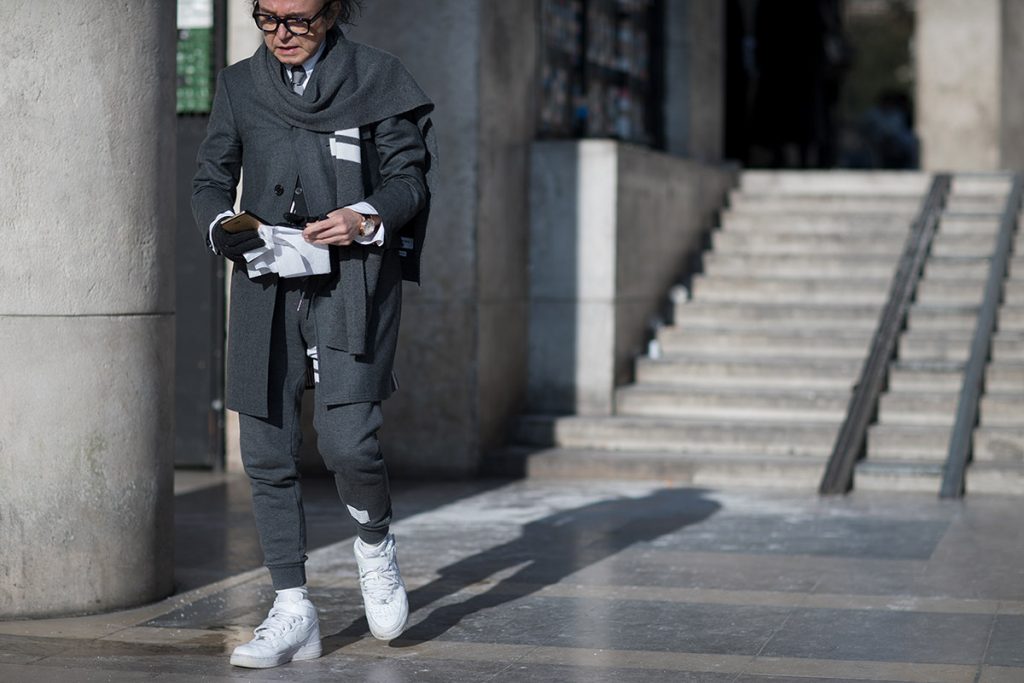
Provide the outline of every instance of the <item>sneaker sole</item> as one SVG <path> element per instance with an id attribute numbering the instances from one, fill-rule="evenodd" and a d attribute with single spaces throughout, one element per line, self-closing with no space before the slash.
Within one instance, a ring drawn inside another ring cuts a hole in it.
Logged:
<path id="1" fill-rule="evenodd" d="M 374 629 L 372 625 L 370 625 L 370 631 L 374 638 L 383 641 L 390 641 L 400 636 L 407 627 L 410 615 L 406 614 L 405 618 L 399 627 L 392 631 L 385 632 Z"/>
<path id="2" fill-rule="evenodd" d="M 322 655 L 322 643 L 318 642 L 304 646 L 290 656 L 286 654 L 276 657 L 257 657 L 232 654 L 230 664 L 238 667 L 259 669 L 276 667 L 290 662 L 317 659 Z"/>

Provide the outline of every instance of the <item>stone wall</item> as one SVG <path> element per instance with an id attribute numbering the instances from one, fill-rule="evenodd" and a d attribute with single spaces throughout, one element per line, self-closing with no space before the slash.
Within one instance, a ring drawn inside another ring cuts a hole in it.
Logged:
<path id="1" fill-rule="evenodd" d="M 529 386 L 528 405 L 531 412 L 606 415 L 614 411 L 614 388 L 632 379 L 633 359 L 646 348 L 650 320 L 660 314 L 671 286 L 686 272 L 691 256 L 699 252 L 717 211 L 734 181 L 734 169 L 704 164 L 616 142 L 595 140 L 576 142 L 541 142 L 534 145 L 531 194 L 532 204 Z"/>

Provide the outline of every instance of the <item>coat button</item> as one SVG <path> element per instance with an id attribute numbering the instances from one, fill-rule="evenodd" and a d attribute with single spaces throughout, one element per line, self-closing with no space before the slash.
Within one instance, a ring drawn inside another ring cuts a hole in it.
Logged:
<path id="1" fill-rule="evenodd" d="M 284 192 L 284 187 L 279 184 L 274 187 L 274 191 L 277 196 L 281 196 Z"/>

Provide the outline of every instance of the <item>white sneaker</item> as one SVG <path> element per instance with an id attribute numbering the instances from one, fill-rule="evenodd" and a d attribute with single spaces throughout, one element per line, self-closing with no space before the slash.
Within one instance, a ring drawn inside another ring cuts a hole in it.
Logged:
<path id="1" fill-rule="evenodd" d="M 301 592 L 289 590 L 279 593 L 267 618 L 254 632 L 255 638 L 249 642 L 235 648 L 230 659 L 231 665 L 249 668 L 270 668 L 293 661 L 314 659 L 321 656 L 322 650 L 317 612 L 315 606 L 306 598 L 304 588 Z"/>
<path id="2" fill-rule="evenodd" d="M 360 583 L 366 615 L 371 633 L 378 639 L 387 641 L 398 637 L 404 630 L 407 624 L 409 612 L 406 590 L 398 567 L 394 535 L 389 534 L 379 546 L 371 546 L 357 538 L 354 545 L 355 555 L 360 573 Z"/>

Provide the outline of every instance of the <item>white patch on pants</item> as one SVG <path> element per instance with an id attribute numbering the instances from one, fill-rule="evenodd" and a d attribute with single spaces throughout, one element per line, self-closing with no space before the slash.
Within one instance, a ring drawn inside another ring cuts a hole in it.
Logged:
<path id="1" fill-rule="evenodd" d="M 312 360 L 314 379 L 314 383 L 319 383 L 319 364 L 317 347 L 314 347 L 307 349 L 307 356 L 311 358 Z"/>
<path id="2" fill-rule="evenodd" d="M 369 515 L 367 511 L 359 510 L 349 505 L 345 505 L 353 518 L 359 523 L 364 524 L 368 523 L 370 519 Z"/>

